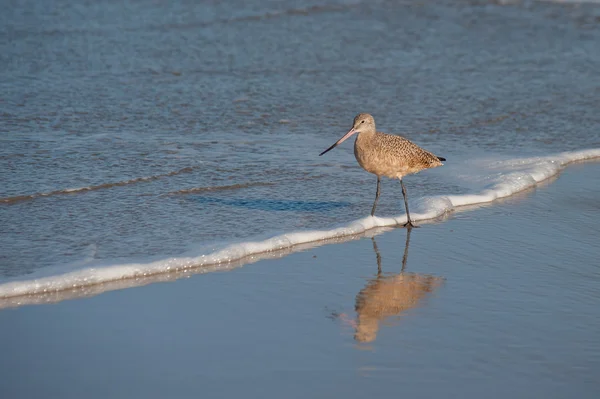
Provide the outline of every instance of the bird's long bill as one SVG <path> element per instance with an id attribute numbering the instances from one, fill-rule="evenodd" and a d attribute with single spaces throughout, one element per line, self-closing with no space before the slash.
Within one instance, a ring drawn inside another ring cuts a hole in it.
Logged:
<path id="1" fill-rule="evenodd" d="M 334 148 L 340 144 L 351 136 L 355 133 L 355 129 L 353 127 L 352 129 L 336 142 L 331 146 L 320 154 L 318 155 L 320 156 L 326 153 Z"/>

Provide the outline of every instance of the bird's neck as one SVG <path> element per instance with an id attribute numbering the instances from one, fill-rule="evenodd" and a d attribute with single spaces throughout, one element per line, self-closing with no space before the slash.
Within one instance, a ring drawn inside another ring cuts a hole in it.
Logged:
<path id="1" fill-rule="evenodd" d="M 371 138 L 375 135 L 375 132 L 373 131 L 362 131 L 364 132 L 359 132 L 357 135 L 356 141 L 360 142 L 365 140 L 369 140 Z"/>

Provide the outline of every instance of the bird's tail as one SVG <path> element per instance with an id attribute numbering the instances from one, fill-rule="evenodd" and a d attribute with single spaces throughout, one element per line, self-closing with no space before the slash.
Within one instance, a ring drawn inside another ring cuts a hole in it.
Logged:
<path id="1" fill-rule="evenodd" d="M 440 157 L 436 157 L 439 159 L 438 160 L 442 161 L 446 161 L 446 158 Z"/>

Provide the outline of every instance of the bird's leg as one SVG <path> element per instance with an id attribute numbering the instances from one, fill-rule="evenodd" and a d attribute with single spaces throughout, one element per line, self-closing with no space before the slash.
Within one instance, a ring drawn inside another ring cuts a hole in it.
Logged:
<path id="1" fill-rule="evenodd" d="M 403 183 L 402 179 L 400 179 L 404 201 L 407 217 L 407 223 L 404 224 L 403 227 L 411 228 L 414 227 L 418 227 L 420 226 L 415 226 L 412 222 L 409 211 L 407 200 L 407 196 L 405 187 Z"/>
<path id="2" fill-rule="evenodd" d="M 371 216 L 375 216 L 374 215 L 379 197 L 380 193 L 380 176 L 377 176 L 377 182 L 376 197 L 372 208 L 371 215 Z"/>

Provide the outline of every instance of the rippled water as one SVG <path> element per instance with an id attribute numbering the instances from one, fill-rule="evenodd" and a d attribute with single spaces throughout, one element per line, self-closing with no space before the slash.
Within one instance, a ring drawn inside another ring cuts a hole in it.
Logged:
<path id="1" fill-rule="evenodd" d="M 372 112 L 381 131 L 400 133 L 448 160 L 447 166 L 406 179 L 410 198 L 470 192 L 468 160 L 487 160 L 547 154 L 600 146 L 600 19 L 600 7 L 593 4 L 567 5 L 529 2 L 506 5 L 469 1 L 447 2 L 306 2 L 155 2 L 145 1 L 100 3 L 32 0 L 7 4 L 0 16 L 0 181 L 0 277 L 4 279 L 43 270 L 70 270 L 95 261 L 117 261 L 175 256 L 197 246 L 211 246 L 300 229 L 323 228 L 367 215 L 375 191 L 375 178 L 358 168 L 349 143 L 321 158 L 317 155 L 347 130 L 356 112 Z M 384 181 L 379 211 L 383 216 L 402 212 L 398 182 Z"/>

